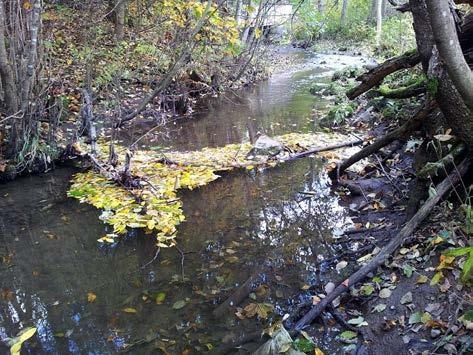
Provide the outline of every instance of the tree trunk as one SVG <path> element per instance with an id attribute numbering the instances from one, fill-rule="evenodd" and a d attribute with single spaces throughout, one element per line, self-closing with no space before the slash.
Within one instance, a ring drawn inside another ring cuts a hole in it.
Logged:
<path id="1" fill-rule="evenodd" d="M 27 62 L 27 66 L 25 76 L 23 77 L 21 91 L 21 110 L 23 114 L 26 114 L 28 107 L 30 103 L 30 99 L 31 92 L 35 79 L 37 59 L 38 57 L 38 46 L 40 26 L 40 16 L 42 8 L 41 4 L 41 0 L 36 0 L 33 6 L 31 21 L 31 27 L 30 31 L 31 35 L 30 42 L 30 46 L 28 51 Z"/>
<path id="2" fill-rule="evenodd" d="M 235 12 L 235 20 L 238 26 L 240 24 L 241 18 L 241 10 L 242 0 L 238 0 L 236 1 Z"/>
<path id="3" fill-rule="evenodd" d="M 125 17 L 126 5 L 125 0 L 118 0 L 116 4 L 115 11 L 115 36 L 117 41 L 119 41 L 123 40 L 125 27 Z"/>
<path id="4" fill-rule="evenodd" d="M 376 47 L 378 48 L 380 47 L 382 32 L 383 10 L 383 0 L 375 0 L 377 1 L 376 6 Z"/>
<path id="5" fill-rule="evenodd" d="M 341 27 L 345 27 L 346 26 L 347 18 L 348 4 L 348 0 L 343 0 L 342 5 L 341 15 L 340 19 L 340 23 Z"/>
<path id="6" fill-rule="evenodd" d="M 251 26 L 251 13 L 247 13 L 246 22 L 246 26 L 242 34 L 241 40 L 245 45 L 248 39 Z M 248 3 L 248 7 L 251 7 L 251 0 L 249 0 Z"/>
<path id="7" fill-rule="evenodd" d="M 448 1 L 431 0 L 427 0 L 427 6 L 432 23 L 432 27 L 436 44 L 441 58 L 447 69 L 450 78 L 467 106 L 473 113 L 473 74 L 463 55 L 462 49 L 460 45 L 455 24 Z"/>
<path id="8" fill-rule="evenodd" d="M 434 88 L 434 94 L 438 102 L 440 108 L 445 118 L 446 124 L 454 130 L 454 131 L 466 145 L 471 152 L 473 148 L 473 122 L 472 113 L 459 93 L 449 75 L 443 63 L 441 62 L 436 48 L 429 14 L 425 0 L 410 0 L 409 3 L 413 16 L 417 45 L 423 66 L 424 71 L 428 76 L 431 83 Z"/>
<path id="9" fill-rule="evenodd" d="M 3 0 L 0 4 L 0 77 L 3 91 L 4 95 L 4 100 L 6 108 L 7 114 L 12 115 L 18 111 L 18 98 L 16 94 L 15 84 L 12 67 L 11 66 L 8 59 L 8 55 L 6 47 L 6 19 L 5 12 L 4 3 Z"/>
<path id="10" fill-rule="evenodd" d="M 318 0 L 317 5 L 319 14 L 321 15 L 325 15 L 325 0 Z"/>

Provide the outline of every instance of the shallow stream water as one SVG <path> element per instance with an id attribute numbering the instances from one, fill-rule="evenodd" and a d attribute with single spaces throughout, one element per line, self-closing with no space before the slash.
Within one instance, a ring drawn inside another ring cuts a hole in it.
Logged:
<path id="1" fill-rule="evenodd" d="M 99 219 L 100 212 L 65 196 L 73 168 L 62 168 L 48 174 L 23 178 L 0 187 L 0 341 L 0 354 L 9 350 L 2 342 L 30 325 L 38 328 L 37 334 L 23 346 L 25 354 L 116 354 L 127 344 L 134 344 L 127 349 L 134 354 L 158 353 L 164 349 L 170 354 L 204 353 L 220 344 L 222 340 L 269 326 L 310 294 L 308 287 L 327 282 L 335 271 L 324 266 L 324 260 L 335 257 L 341 251 L 332 244 L 332 229 L 350 223 L 336 195 L 332 194 L 320 159 L 307 158 L 260 172 L 235 171 L 202 188 L 181 193 L 186 220 L 178 229 L 178 248 L 156 251 L 153 238 L 133 230 L 115 247 L 104 246 L 96 241 L 107 232 L 107 228 Z M 140 144 L 179 150 L 194 149 L 250 140 L 259 131 L 271 136 L 291 132 L 310 132 L 318 129 L 312 118 L 312 109 L 323 110 L 331 102 L 310 95 L 309 88 L 314 83 L 329 83 L 332 72 L 345 66 L 363 64 L 362 58 L 336 55 L 314 55 L 294 50 L 290 54 L 297 63 L 290 68 L 251 88 L 211 100 L 203 112 L 191 120 L 173 122 L 159 130 L 160 134 L 142 139 Z M 266 319 L 240 319 L 231 312 L 216 319 L 211 313 L 234 289 L 257 271 L 263 275 L 259 287 L 241 306 L 245 307 L 248 303 L 269 303 L 275 307 Z M 141 127 L 123 136 L 124 142 L 133 142 L 147 130 Z"/>

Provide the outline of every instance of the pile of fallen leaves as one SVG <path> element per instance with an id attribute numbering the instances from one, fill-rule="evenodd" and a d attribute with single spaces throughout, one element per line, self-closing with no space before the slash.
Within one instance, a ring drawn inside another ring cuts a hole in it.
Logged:
<path id="1" fill-rule="evenodd" d="M 275 166 L 279 159 L 262 156 L 255 160 L 246 159 L 252 147 L 250 143 L 241 144 L 232 144 L 216 148 L 205 148 L 199 151 L 162 153 L 150 150 L 142 150 L 134 152 L 132 161 L 131 174 L 139 178 L 140 184 L 139 188 L 126 188 L 117 184 L 98 172 L 90 171 L 74 175 L 68 195 L 102 210 L 100 219 L 113 227 L 113 231 L 99 239 L 100 242 L 115 243 L 118 236 L 124 234 L 131 228 L 143 228 L 147 234 L 156 234 L 158 247 L 168 247 L 174 245 L 178 225 L 185 220 L 181 202 L 177 195 L 179 189 L 193 189 L 207 184 L 219 178 L 216 172 L 242 168 L 251 169 Z M 314 146 L 321 146 L 342 141 L 347 137 L 330 134 L 297 134 L 293 133 L 274 138 L 292 152 L 303 152 Z M 100 159 L 105 160 L 106 147 L 102 146 Z M 337 159 L 341 156 L 332 154 L 328 158 Z M 349 155 L 350 148 L 345 150 L 345 155 Z M 123 153 L 125 148 L 120 148 L 116 150 Z M 125 163 L 121 161 L 117 170 Z"/>

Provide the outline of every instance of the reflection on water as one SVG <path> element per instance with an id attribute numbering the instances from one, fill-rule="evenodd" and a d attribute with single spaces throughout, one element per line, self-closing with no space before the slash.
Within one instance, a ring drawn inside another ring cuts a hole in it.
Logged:
<path id="1" fill-rule="evenodd" d="M 3 343 L 24 327 L 36 326 L 39 332 L 23 347 L 30 353 L 112 354 L 127 344 L 132 344 L 129 352 L 139 354 L 165 349 L 170 353 L 202 353 L 230 336 L 263 328 L 292 309 L 303 285 L 314 285 L 327 280 L 333 271 L 321 268 L 322 259 L 335 257 L 339 251 L 331 242 L 331 229 L 349 223 L 335 196 L 330 193 L 329 181 L 318 159 L 308 158 L 265 171 L 253 172 L 233 172 L 213 183 L 195 191 L 186 191 L 181 195 L 187 220 L 179 227 L 178 248 L 163 250 L 156 254 L 154 239 L 134 230 L 115 247 L 101 247 L 97 241 L 108 229 L 98 218 L 99 211 L 65 197 L 72 169 L 64 168 L 47 175 L 23 178 L 0 187 L 0 257 L 0 339 Z M 244 93 L 242 101 L 236 104 L 218 102 L 210 107 L 204 118 L 186 123 L 171 133 L 173 145 L 183 149 L 201 145 L 218 145 L 248 139 L 251 130 L 277 134 L 297 130 L 312 129 L 307 120 L 315 100 L 305 92 L 311 80 L 306 78 L 328 70 L 314 68 L 281 75 Z M 235 285 L 243 282 L 257 270 L 263 270 L 263 287 L 244 302 L 268 302 L 276 307 L 268 320 L 239 319 L 230 312 L 224 319 L 214 319 L 211 311 L 226 298 Z M 164 302 L 156 301 L 157 295 L 165 293 Z M 97 296 L 93 303 L 88 300 L 89 292 Z M 0 353 L 7 353 L 7 347 L 2 343 Z M 308 58 L 304 65 L 310 64 L 317 59 Z"/>
<path id="2" fill-rule="evenodd" d="M 157 144 L 179 150 L 190 150 L 208 146 L 218 146 L 252 140 L 258 131 L 271 136 L 279 135 L 290 132 L 311 132 L 318 129 L 311 114 L 313 110 L 318 111 L 327 106 L 330 102 L 323 98 L 311 96 L 309 89 L 315 83 L 329 83 L 334 72 L 347 66 L 359 66 L 364 64 L 365 60 L 361 57 L 333 55 L 316 55 L 297 50 L 284 48 L 284 52 L 289 50 L 296 59 L 296 64 L 286 71 L 274 74 L 269 80 L 242 91 L 227 94 L 210 100 L 202 112 L 191 120 L 172 122 L 160 131 L 154 131 L 139 142 L 144 145 L 153 145 Z M 137 125 L 134 130 L 127 130 L 119 134 L 125 143 L 131 144 L 155 126 L 154 122 L 146 124 Z"/>

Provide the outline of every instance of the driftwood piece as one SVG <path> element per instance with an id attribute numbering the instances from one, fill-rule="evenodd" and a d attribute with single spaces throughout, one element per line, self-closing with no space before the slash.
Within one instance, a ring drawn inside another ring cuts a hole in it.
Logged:
<path id="1" fill-rule="evenodd" d="M 358 282 L 365 278 L 367 274 L 375 270 L 380 266 L 396 251 L 424 220 L 430 213 L 437 203 L 445 196 L 452 186 L 456 184 L 461 180 L 461 176 L 467 172 L 471 164 L 471 158 L 466 158 L 458 167 L 458 169 L 445 178 L 436 188 L 436 194 L 428 199 L 412 218 L 388 244 L 368 263 L 363 266 L 340 284 L 319 303 L 316 305 L 295 324 L 294 329 L 298 332 L 311 323 L 328 306 L 338 297 L 343 293 L 347 291 Z"/>
<path id="2" fill-rule="evenodd" d="M 411 132 L 421 125 L 422 122 L 437 105 L 436 103 L 431 101 L 424 104 L 408 121 L 398 128 L 390 132 L 370 145 L 367 146 L 352 156 L 341 163 L 338 167 L 331 172 L 332 177 L 339 177 L 348 168 L 357 162 L 367 157 L 396 140 L 406 139 Z"/>
<path id="3" fill-rule="evenodd" d="M 358 86 L 347 92 L 347 97 L 352 100 L 376 86 L 380 84 L 386 76 L 400 70 L 410 68 L 420 63 L 420 55 L 416 52 L 410 51 L 400 56 L 389 59 L 383 63 L 358 77 L 357 80 L 361 82 Z"/>
<path id="4" fill-rule="evenodd" d="M 364 141 L 360 139 L 356 140 L 340 143 L 324 146 L 326 147 L 317 147 L 309 149 L 306 151 L 299 153 L 293 154 L 288 157 L 278 160 L 281 162 L 294 160 L 318 153 L 337 149 L 345 147 L 361 145 Z"/>

